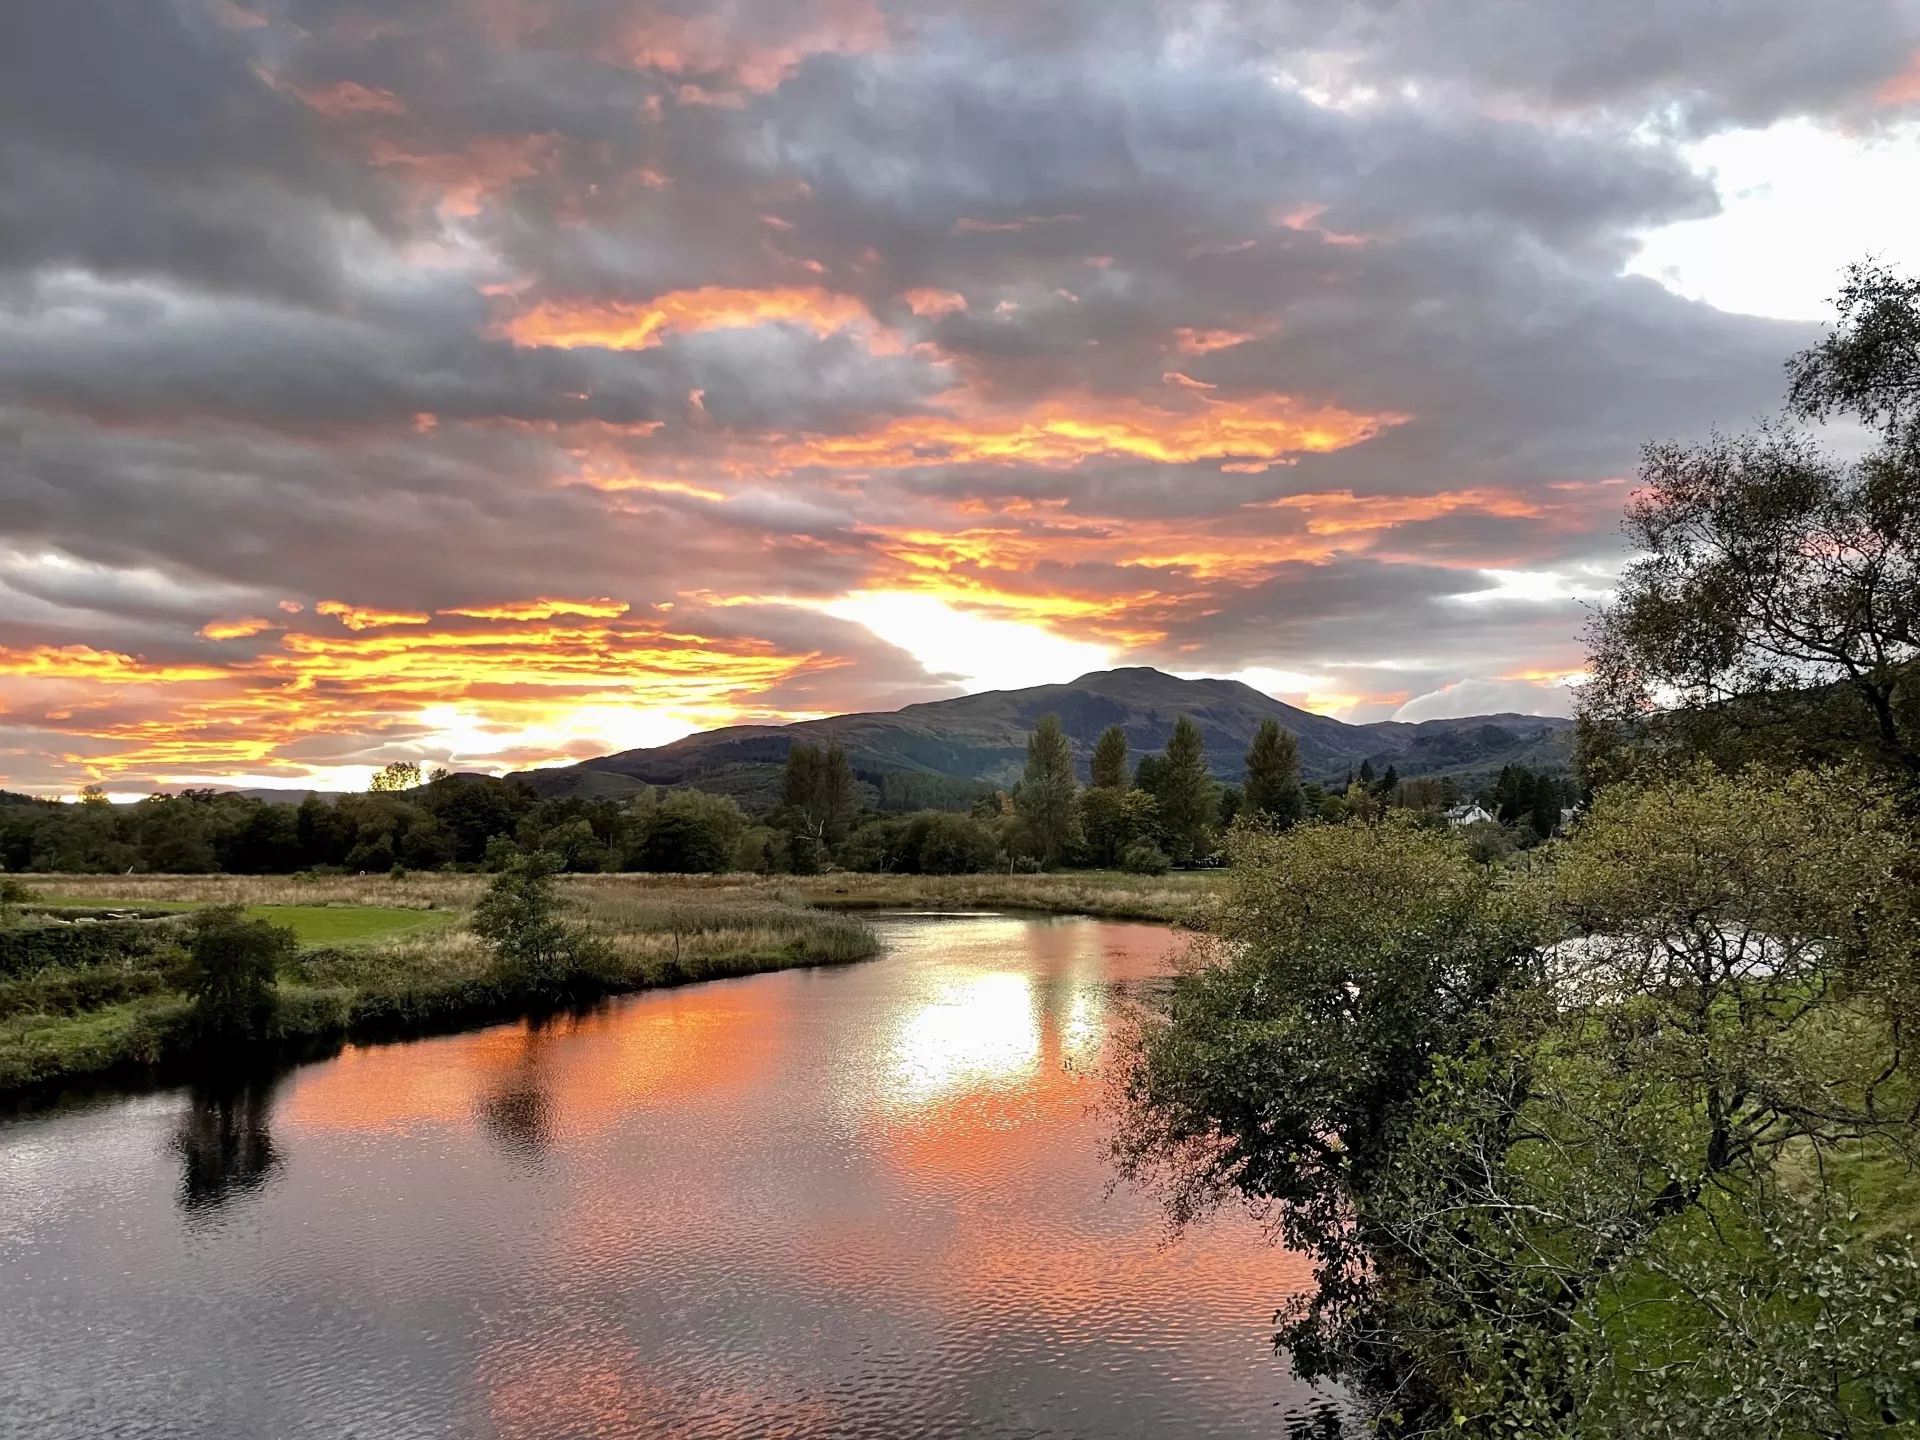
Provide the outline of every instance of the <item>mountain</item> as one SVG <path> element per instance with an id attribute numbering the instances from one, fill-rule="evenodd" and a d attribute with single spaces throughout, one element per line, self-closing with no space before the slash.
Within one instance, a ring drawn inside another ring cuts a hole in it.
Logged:
<path id="1" fill-rule="evenodd" d="M 898 711 L 846 715 L 779 726 L 734 726 L 696 734 L 664 746 L 626 751 L 570 766 L 519 772 L 539 793 L 615 797 L 648 785 L 690 785 L 734 794 L 745 804 L 765 797 L 794 742 L 844 745 L 856 774 L 877 787 L 887 774 L 927 773 L 1009 787 L 1024 769 L 1026 740 L 1042 714 L 1058 714 L 1084 780 L 1096 737 L 1110 724 L 1123 726 L 1135 756 L 1164 749 L 1176 719 L 1186 714 L 1200 727 L 1215 776 L 1226 782 L 1242 779 L 1245 753 L 1263 719 L 1273 718 L 1297 735 L 1306 779 L 1339 780 L 1366 760 L 1381 772 L 1391 763 L 1403 777 L 1448 773 L 1474 784 L 1509 763 L 1564 770 L 1571 762 L 1572 721 L 1563 718 L 1506 714 L 1411 723 L 1387 721 L 1358 726 L 1295 708 L 1234 680 L 1184 680 L 1144 666 L 1085 674 L 1070 683 L 991 692 L 908 706 Z"/>

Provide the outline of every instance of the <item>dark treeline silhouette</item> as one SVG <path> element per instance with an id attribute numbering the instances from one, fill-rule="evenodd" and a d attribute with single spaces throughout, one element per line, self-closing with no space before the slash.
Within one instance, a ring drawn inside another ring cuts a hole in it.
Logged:
<path id="1" fill-rule="evenodd" d="M 1334 821 L 1392 806 L 1434 815 L 1461 797 L 1452 780 L 1374 775 L 1368 764 L 1342 788 L 1302 783 L 1296 737 L 1268 719 L 1245 755 L 1245 784 L 1228 786 L 1212 777 L 1200 728 L 1183 715 L 1162 751 L 1132 759 L 1124 731 L 1115 726 L 1100 737 L 1091 757 L 1091 785 L 1080 786 L 1069 741 L 1050 714 L 1035 727 L 1025 774 L 1009 791 L 939 774 L 887 774 L 875 785 L 858 779 L 839 747 L 793 746 L 774 810 L 755 819 L 732 799 L 690 786 L 620 798 L 541 797 L 521 780 L 441 773 L 420 784 L 417 766 L 390 766 L 365 794 L 310 795 L 297 805 L 200 788 L 119 805 L 90 790 L 75 804 L 0 793 L 0 868 L 7 872 L 317 874 L 447 870 L 499 872 L 514 856 L 548 852 L 566 872 L 813 873 L 839 868 L 908 874 L 1093 867 L 1155 871 L 1213 861 L 1235 823 L 1282 830 L 1309 818 Z M 1576 802 L 1572 782 L 1511 767 L 1478 798 L 1524 846 L 1552 833 L 1561 809 Z"/>

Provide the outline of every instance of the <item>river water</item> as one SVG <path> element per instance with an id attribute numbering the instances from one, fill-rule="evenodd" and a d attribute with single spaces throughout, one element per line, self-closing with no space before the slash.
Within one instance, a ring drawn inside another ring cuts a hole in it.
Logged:
<path id="1" fill-rule="evenodd" d="M 1152 1202 L 1111 1185 L 1096 1116 L 1097 1066 L 1120 993 L 1164 969 L 1176 937 L 1158 927 L 1053 918 L 882 916 L 885 955 L 867 964 L 724 981 L 626 998 L 584 1017 L 357 1049 L 234 1092 L 159 1092 L 0 1123 L 0 1435 L 408 1440 L 412 1437 L 1183 1437 L 1276 1435 L 1315 1401 L 1270 1349 L 1272 1309 L 1306 1283 L 1306 1267 L 1233 1215 L 1167 1243 Z"/>

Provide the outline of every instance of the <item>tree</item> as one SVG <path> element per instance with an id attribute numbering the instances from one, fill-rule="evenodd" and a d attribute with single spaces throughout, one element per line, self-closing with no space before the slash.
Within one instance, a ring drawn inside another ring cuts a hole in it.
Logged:
<path id="1" fill-rule="evenodd" d="M 999 846 L 990 828 L 980 820 L 946 812 L 934 812 L 918 818 L 909 826 L 909 837 L 914 848 L 919 873 L 933 875 L 973 874 L 992 868 L 998 856 Z"/>
<path id="2" fill-rule="evenodd" d="M 747 818 L 730 797 L 713 795 L 694 789 L 672 791 L 639 822 L 637 841 L 628 859 L 629 867 L 657 873 L 722 873 L 729 868 L 735 847 L 748 828 Z"/>
<path id="3" fill-rule="evenodd" d="M 1083 791 L 1079 798 L 1079 821 L 1090 864 L 1101 867 L 1110 867 L 1120 863 L 1125 852 L 1138 841 L 1145 840 L 1151 847 L 1159 834 L 1156 799 L 1144 790 L 1118 790 L 1105 787 L 1094 787 Z"/>
<path id="4" fill-rule="evenodd" d="M 396 793 L 417 788 L 422 782 L 421 766 L 417 763 L 409 761 L 397 761 L 389 763 L 373 776 L 368 787 L 369 793 Z"/>
<path id="5" fill-rule="evenodd" d="M 1054 867 L 1075 837 L 1075 798 L 1077 790 L 1070 747 L 1056 714 L 1042 715 L 1028 741 L 1025 773 L 1015 793 L 1016 811 L 1032 836 L 1033 848 L 1043 867 Z"/>
<path id="6" fill-rule="evenodd" d="M 512 855 L 489 883 L 474 910 L 472 929 L 493 946 L 499 958 L 537 982 L 558 980 L 571 967 L 575 938 L 560 917 L 560 902 L 553 879 L 560 870 L 559 858 L 547 852 Z"/>
<path id="7" fill-rule="evenodd" d="M 225 904 L 195 912 L 188 921 L 186 956 L 179 975 L 179 987 L 194 1000 L 196 1017 L 207 1031 L 224 1035 L 259 1036 L 267 1030 L 275 1006 L 278 971 L 297 954 L 298 941 L 293 930 L 262 920 L 249 920 L 242 906 Z"/>
<path id="8" fill-rule="evenodd" d="M 1207 853 L 1214 806 L 1213 781 L 1207 765 L 1203 738 L 1197 725 L 1189 717 L 1181 716 L 1176 722 L 1165 753 L 1157 794 L 1160 821 L 1169 843 L 1169 852 L 1176 864 L 1187 864 Z"/>
<path id="9" fill-rule="evenodd" d="M 1920 420 L 1920 278 L 1902 278 L 1886 267 L 1868 261 L 1848 266 L 1843 288 L 1835 303 L 1840 325 L 1819 344 L 1788 361 L 1790 410 L 1804 418 L 1822 420 L 1850 413 L 1896 439 Z"/>
<path id="10" fill-rule="evenodd" d="M 1297 738 L 1272 718 L 1264 719 L 1246 756 L 1246 775 L 1240 812 L 1250 818 L 1284 830 L 1299 822 L 1305 810 L 1300 781 L 1300 765 Z"/>
<path id="11" fill-rule="evenodd" d="M 1164 756 L 1149 754 L 1141 757 L 1135 768 L 1134 788 L 1158 799 L 1165 763 Z"/>
<path id="12" fill-rule="evenodd" d="M 783 779 L 782 805 L 797 818 L 800 829 L 818 848 L 837 843 L 843 836 L 854 805 L 854 778 L 843 747 L 835 742 L 824 751 L 810 744 L 796 741 L 790 750 Z"/>
<path id="13" fill-rule="evenodd" d="M 1920 787 L 1920 357 L 1920 283 L 1856 265 L 1840 300 L 1840 325 L 1825 342 L 1790 361 L 1792 412 L 1809 420 L 1853 415 L 1883 430 L 1880 446 L 1857 461 L 1834 458 L 1802 433 L 1775 424 L 1743 437 L 1647 447 L 1624 527 L 1631 547 L 1643 555 L 1626 569 L 1614 603 L 1590 627 L 1591 674 L 1580 701 L 1582 767 L 1600 781 L 1647 763 L 1688 765 L 1699 752 L 1736 767 L 1748 761 L 1819 763 L 1861 758 Z"/>
<path id="14" fill-rule="evenodd" d="M 1295 1327 L 1295 1363 L 1307 1374 L 1337 1371 L 1346 1357 L 1315 1341 L 1317 1321 L 1367 1297 L 1367 1238 L 1350 1225 L 1355 1200 L 1376 1186 L 1409 1124 L 1436 1057 L 1468 1051 L 1489 998 L 1531 973 L 1538 953 L 1538 920 L 1513 892 L 1496 883 L 1447 833 L 1389 821 L 1379 825 L 1302 826 L 1284 834 L 1245 829 L 1229 839 L 1234 862 L 1215 930 L 1141 1023 L 1121 1072 L 1116 1158 L 1128 1176 L 1160 1191 L 1175 1222 L 1185 1223 L 1236 1195 L 1271 1209 L 1288 1244 L 1317 1258 L 1317 1304 Z"/>
<path id="15" fill-rule="evenodd" d="M 1091 787 L 1099 789 L 1124 790 L 1128 783 L 1127 763 L 1128 757 L 1128 741 L 1124 729 L 1118 725 L 1111 725 L 1102 731 L 1096 742 L 1091 761 L 1090 773 Z"/>
<path id="16" fill-rule="evenodd" d="M 1914 1162 L 1916 1091 L 1904 1037 L 1920 939 L 1912 879 L 1916 837 L 1894 794 L 1850 772 L 1728 776 L 1707 768 L 1645 788 L 1610 786 L 1546 862 L 1503 876 L 1473 864 L 1456 837 L 1400 821 L 1241 835 L 1216 934 L 1143 1022 L 1126 1065 L 1117 1153 L 1129 1175 L 1160 1184 L 1177 1220 L 1237 1195 L 1271 1211 L 1285 1239 L 1316 1257 L 1315 1290 L 1289 1311 L 1283 1337 L 1303 1375 L 1343 1375 L 1397 1433 L 1731 1436 L 1888 1435 L 1919 1421 L 1920 1271 L 1907 1246 L 1880 1241 L 1852 1218 L 1843 1176 Z"/>

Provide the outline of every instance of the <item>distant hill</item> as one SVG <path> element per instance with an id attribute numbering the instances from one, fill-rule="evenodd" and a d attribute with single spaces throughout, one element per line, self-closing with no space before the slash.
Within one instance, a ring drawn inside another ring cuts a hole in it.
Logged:
<path id="1" fill-rule="evenodd" d="M 1403 777 L 1451 773 L 1474 785 L 1511 762 L 1553 771 L 1571 765 L 1572 721 L 1562 718 L 1506 714 L 1410 723 L 1351 724 L 1298 709 L 1234 680 L 1184 680 L 1144 666 L 1086 674 L 1071 683 L 985 693 L 907 706 L 899 711 L 853 714 L 780 726 L 734 726 L 696 734 L 664 746 L 626 751 L 570 766 L 518 772 L 539 793 L 615 798 L 646 785 L 698 785 L 734 795 L 749 809 L 763 808 L 794 742 L 843 745 L 859 778 L 879 788 L 888 774 L 919 773 L 1009 787 L 1023 771 L 1027 738 L 1042 714 L 1058 714 L 1084 781 L 1097 735 L 1112 723 L 1125 729 L 1135 756 L 1163 749 L 1175 722 L 1184 713 L 1200 726 L 1215 776 L 1230 783 L 1243 778 L 1245 753 L 1263 719 L 1271 717 L 1297 735 L 1306 778 L 1336 781 L 1369 760 L 1379 772 L 1394 764 Z"/>

